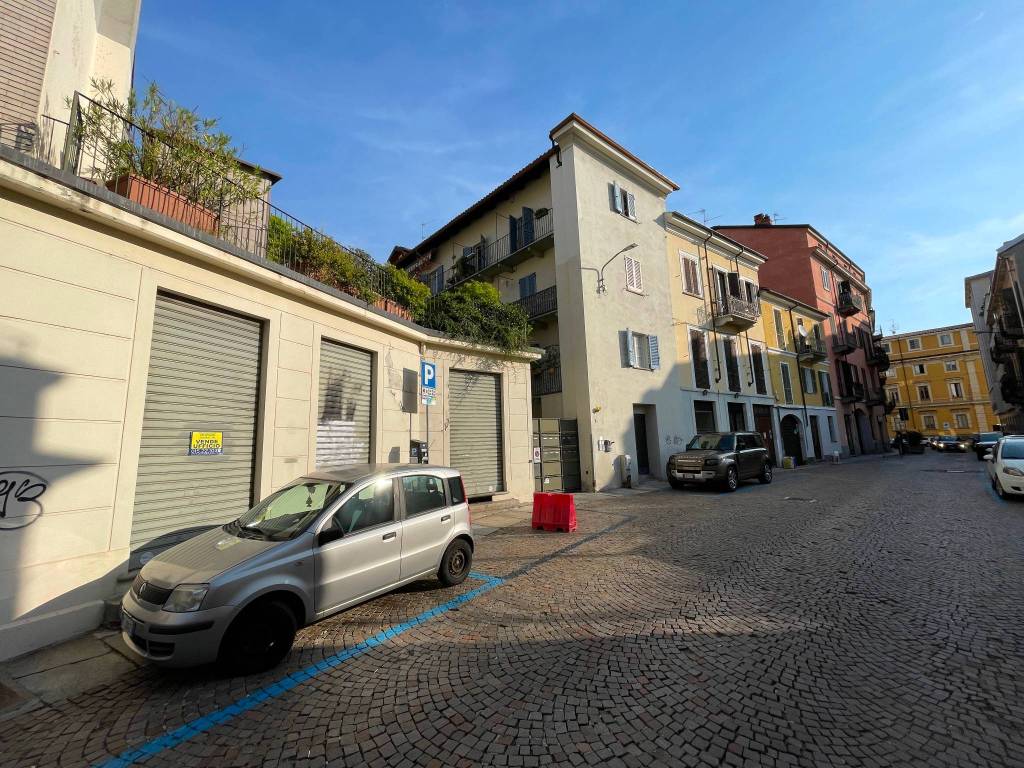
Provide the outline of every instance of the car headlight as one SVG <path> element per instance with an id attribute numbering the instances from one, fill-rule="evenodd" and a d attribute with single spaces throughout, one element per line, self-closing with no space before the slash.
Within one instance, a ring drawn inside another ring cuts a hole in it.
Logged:
<path id="1" fill-rule="evenodd" d="M 209 589 L 209 584 L 182 584 L 175 588 L 164 604 L 163 609 L 170 612 L 191 612 L 199 609 Z"/>
<path id="2" fill-rule="evenodd" d="M 717 466 L 721 461 L 717 458 L 706 458 L 704 462 L 704 466 Z"/>
<path id="3" fill-rule="evenodd" d="M 1020 477 L 1024 477 L 1024 472 L 1016 468 L 1012 467 L 1004 467 L 1002 470 L 1003 473 L 1010 476 Z"/>

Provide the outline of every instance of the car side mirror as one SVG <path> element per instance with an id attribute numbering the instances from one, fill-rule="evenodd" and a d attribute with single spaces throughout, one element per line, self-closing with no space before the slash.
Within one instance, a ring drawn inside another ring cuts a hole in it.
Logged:
<path id="1" fill-rule="evenodd" d="M 994 455 L 992 451 L 988 451 L 983 457 L 984 460 L 989 461 L 993 461 L 994 459 Z"/>
<path id="2" fill-rule="evenodd" d="M 317 545 L 321 546 L 339 539 L 343 537 L 343 531 L 339 528 L 332 527 L 322 530 L 317 537 Z"/>

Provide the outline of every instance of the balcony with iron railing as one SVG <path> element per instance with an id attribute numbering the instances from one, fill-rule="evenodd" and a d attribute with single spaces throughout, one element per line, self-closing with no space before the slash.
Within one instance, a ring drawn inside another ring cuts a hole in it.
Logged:
<path id="1" fill-rule="evenodd" d="M 540 319 L 557 312 L 557 295 L 556 286 L 551 286 L 547 288 L 520 299 L 512 303 L 523 308 L 531 321 Z"/>
<path id="2" fill-rule="evenodd" d="M 874 343 L 866 350 L 867 353 L 866 358 L 869 365 L 880 371 L 888 370 L 891 366 L 890 358 L 888 354 L 882 346 Z"/>
<path id="3" fill-rule="evenodd" d="M 851 291 L 842 291 L 838 293 L 837 302 L 837 310 L 841 316 L 852 316 L 864 310 L 864 301 L 862 296 Z"/>
<path id="4" fill-rule="evenodd" d="M 854 381 L 845 382 L 845 386 L 840 398 L 841 402 L 846 403 L 851 403 L 863 400 L 865 396 L 865 389 L 862 383 Z"/>
<path id="5" fill-rule="evenodd" d="M 561 370 L 560 366 L 553 366 L 538 370 L 533 371 L 531 375 L 531 383 L 532 395 L 536 397 L 540 396 L 560 393 L 562 390 L 562 383 Z"/>
<path id="6" fill-rule="evenodd" d="M 714 321 L 715 327 L 725 330 L 740 331 L 750 328 L 757 322 L 759 315 L 759 305 L 757 301 L 748 301 L 739 296 L 727 294 L 713 299 Z"/>
<path id="7" fill-rule="evenodd" d="M 844 356 L 855 351 L 857 346 L 855 337 L 851 334 L 835 334 L 832 340 L 832 349 L 835 354 L 839 356 Z"/>
<path id="8" fill-rule="evenodd" d="M 486 280 L 501 272 L 509 269 L 550 247 L 553 241 L 554 218 L 553 209 L 547 208 L 544 216 L 531 218 L 521 217 L 516 220 L 515 228 L 505 235 L 491 242 L 484 241 L 466 249 L 466 253 L 457 259 L 455 268 L 448 279 L 446 287 L 451 288 L 471 279 Z"/>
<path id="9" fill-rule="evenodd" d="M 797 352 L 798 358 L 801 362 L 814 362 L 826 359 L 828 355 L 827 349 L 823 339 L 813 336 L 802 337 L 798 333 L 794 338 L 795 348 Z"/>
<path id="10" fill-rule="evenodd" d="M 1024 405 L 1024 386 L 1018 378 L 1015 373 L 1011 371 L 1004 374 L 1000 380 L 1000 393 L 1003 400 L 1008 403 L 1014 405 Z"/>

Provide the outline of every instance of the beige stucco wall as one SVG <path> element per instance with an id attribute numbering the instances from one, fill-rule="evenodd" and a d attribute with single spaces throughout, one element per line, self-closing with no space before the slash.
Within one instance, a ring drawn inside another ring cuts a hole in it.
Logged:
<path id="1" fill-rule="evenodd" d="M 265 327 L 255 483 L 258 498 L 314 467 L 318 356 L 321 338 L 338 340 L 373 352 L 376 380 L 374 454 L 377 461 L 407 461 L 409 438 L 423 439 L 427 430 L 422 405 L 412 414 L 402 411 L 403 370 L 417 371 L 421 354 L 440 363 L 441 405 L 431 409 L 431 461 L 445 463 L 450 457 L 448 371 L 453 367 L 501 373 L 503 394 L 505 474 L 509 495 L 525 499 L 532 493 L 529 355 L 511 359 L 436 338 L 339 299 L 0 161 L 0 293 L 4 307 L 0 330 L 0 471 L 23 470 L 39 475 L 48 487 L 39 500 L 42 513 L 30 525 L 0 532 L 0 658 L 95 627 L 119 577 L 125 577 L 156 293 L 161 289 L 260 319 Z"/>
<path id="2" fill-rule="evenodd" d="M 140 0 L 58 0 L 40 102 L 40 113 L 66 120 L 68 113 L 65 102 L 76 90 L 92 96 L 91 79 L 108 79 L 114 83 L 114 93 L 120 99 L 126 99 L 131 89 L 136 35 L 141 4 Z"/>
<path id="3" fill-rule="evenodd" d="M 682 403 L 677 386 L 675 338 L 670 299 L 664 287 L 668 282 L 665 258 L 665 192 L 649 186 L 638 173 L 570 134 L 559 137 L 562 166 L 551 158 L 559 316 L 559 328 L 563 386 L 562 399 L 564 416 L 579 418 L 583 489 L 601 489 L 621 485 L 621 455 L 632 456 L 635 483 L 637 449 L 634 430 L 634 407 L 647 413 L 651 475 L 663 478 L 665 463 L 681 433 Z M 631 368 L 622 365 L 620 332 L 627 329 L 659 338 L 661 366 L 657 371 Z M 624 258 L 619 256 L 603 270 L 608 291 L 597 294 L 596 272 L 620 249 L 633 242 L 638 246 L 628 253 L 642 263 L 644 293 L 627 291 Z M 616 181 L 636 196 L 637 222 L 618 214 L 610 207 L 609 186 Z M 614 441 L 610 452 L 597 451 L 598 438 Z"/>

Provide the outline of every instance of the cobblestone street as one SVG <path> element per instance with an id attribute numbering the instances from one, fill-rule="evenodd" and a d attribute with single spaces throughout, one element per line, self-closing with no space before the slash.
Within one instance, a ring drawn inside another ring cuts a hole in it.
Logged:
<path id="1" fill-rule="evenodd" d="M 143 763 L 148 766 L 492 765 L 979 766 L 1024 766 L 1024 503 L 998 501 L 973 455 L 928 455 L 878 459 L 778 473 L 772 486 L 746 485 L 736 494 L 690 491 L 611 497 L 578 496 L 580 531 L 572 534 L 537 533 L 524 526 L 500 529 L 478 541 L 474 577 L 454 591 L 420 583 L 305 629 L 285 665 L 260 677 L 225 678 L 208 669 L 182 673 L 141 667 L 109 686 L 0 720 L 0 755 L 4 765 L 33 766 Z M 359 653 L 336 655 L 367 640 Z M 444 603 L 450 610 L 421 616 Z"/>

